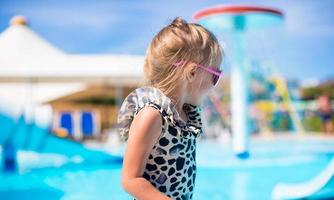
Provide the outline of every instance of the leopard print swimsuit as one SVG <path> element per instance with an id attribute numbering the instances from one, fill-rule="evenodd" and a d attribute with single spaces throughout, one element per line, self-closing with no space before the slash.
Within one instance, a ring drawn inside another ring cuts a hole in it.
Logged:
<path id="1" fill-rule="evenodd" d="M 183 105 L 183 109 L 187 115 L 188 119 L 186 123 L 179 114 L 173 105 L 170 98 L 165 95 L 161 90 L 152 86 L 144 86 L 136 89 L 129 94 L 125 99 L 118 114 L 118 126 L 121 137 L 124 141 L 127 141 L 131 123 L 134 117 L 140 110 L 146 106 L 152 107 L 156 109 L 160 112 L 162 119 L 162 131 L 157 141 L 151 150 L 143 175 L 153 186 L 166 195 L 177 200 L 189 200 L 193 198 L 193 194 L 196 174 L 196 139 L 202 136 L 201 107 L 186 103 Z"/>

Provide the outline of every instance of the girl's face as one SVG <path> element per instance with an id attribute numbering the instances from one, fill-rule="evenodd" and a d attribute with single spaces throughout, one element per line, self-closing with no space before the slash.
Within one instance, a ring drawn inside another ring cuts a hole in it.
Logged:
<path id="1" fill-rule="evenodd" d="M 195 72 L 192 81 L 188 83 L 186 87 L 187 87 L 188 95 L 187 102 L 188 102 L 195 105 L 200 105 L 203 101 L 204 99 L 214 87 L 212 80 L 212 74 L 208 73 L 205 71 L 201 70 L 198 68 Z"/>

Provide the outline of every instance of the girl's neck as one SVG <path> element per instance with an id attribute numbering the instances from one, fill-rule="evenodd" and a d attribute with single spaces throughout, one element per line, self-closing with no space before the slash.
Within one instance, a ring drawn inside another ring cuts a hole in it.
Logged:
<path id="1" fill-rule="evenodd" d="M 183 88 L 182 87 L 178 87 L 171 91 L 169 93 L 162 89 L 160 89 L 163 93 L 171 99 L 172 103 L 172 104 L 178 113 L 182 120 L 183 119 L 186 123 L 187 119 L 187 116 L 184 111 L 183 108 L 183 106 L 186 101 L 186 93 L 185 93 Z"/>
<path id="2" fill-rule="evenodd" d="M 183 109 L 183 106 L 186 101 L 186 93 L 183 92 L 182 88 L 177 88 L 167 96 L 172 100 L 172 104 L 173 104 L 175 109 L 176 109 L 178 113 L 182 120 L 183 119 L 186 123 L 187 121 L 187 116 Z"/>

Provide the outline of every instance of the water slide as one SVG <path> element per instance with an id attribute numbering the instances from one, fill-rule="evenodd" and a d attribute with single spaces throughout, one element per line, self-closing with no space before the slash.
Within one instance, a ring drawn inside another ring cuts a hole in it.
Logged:
<path id="1" fill-rule="evenodd" d="M 296 109 L 293 105 L 288 89 L 287 84 L 284 78 L 282 77 L 276 72 L 275 75 L 274 84 L 283 99 L 283 100 L 288 106 L 288 111 L 291 117 L 294 127 L 296 130 L 296 132 L 302 133 L 304 132 L 303 128 L 302 121 L 299 116 Z"/>
<path id="2" fill-rule="evenodd" d="M 108 153 L 94 149 L 92 149 L 78 142 L 56 136 L 51 133 L 49 129 L 45 127 L 41 127 L 34 123 L 27 123 L 23 115 L 22 115 L 15 120 L 11 117 L 1 114 L 0 121 L 2 129 L 0 135 L 0 145 L 2 148 L 2 155 L 4 167 L 6 167 L 6 164 L 15 165 L 16 155 L 16 150 L 21 150 L 32 151 L 40 153 L 52 153 L 64 155 L 68 157 L 74 157 L 74 156 L 82 158 L 84 162 L 121 162 L 122 158 L 120 157 L 113 156 Z M 10 168 L 16 166 L 8 166 Z"/>
<path id="3" fill-rule="evenodd" d="M 272 193 L 272 199 L 278 200 L 287 199 L 323 199 L 321 200 L 328 199 L 334 199 L 334 159 L 333 157 L 329 164 L 319 175 L 308 181 L 304 183 L 294 184 L 281 183 L 276 185 Z"/>

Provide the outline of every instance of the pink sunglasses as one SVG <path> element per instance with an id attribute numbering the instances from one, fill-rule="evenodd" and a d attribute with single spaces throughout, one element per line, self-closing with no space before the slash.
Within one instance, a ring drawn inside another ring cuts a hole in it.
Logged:
<path id="1" fill-rule="evenodd" d="M 199 64 L 196 63 L 198 67 L 199 67 L 204 70 L 212 74 L 213 76 L 213 77 L 212 81 L 214 86 L 216 86 L 220 79 L 222 75 L 222 71 L 214 68 Z M 173 64 L 173 65 L 177 67 L 181 66 L 183 64 L 187 62 L 185 61 L 180 61 Z"/>

